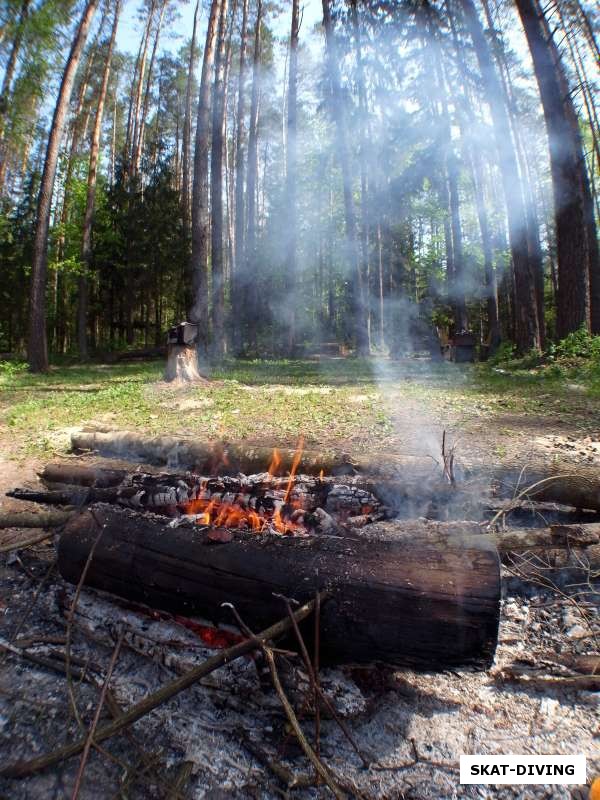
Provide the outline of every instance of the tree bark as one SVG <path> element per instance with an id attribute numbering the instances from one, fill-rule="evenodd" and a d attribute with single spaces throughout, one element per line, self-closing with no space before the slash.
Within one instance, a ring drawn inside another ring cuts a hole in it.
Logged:
<path id="1" fill-rule="evenodd" d="M 323 20 L 326 41 L 328 77 L 331 91 L 332 111 L 336 125 L 337 137 L 337 154 L 342 173 L 346 239 L 350 269 L 350 313 L 353 317 L 355 342 L 358 354 L 364 356 L 369 354 L 368 323 L 368 313 L 358 245 L 356 217 L 353 193 L 353 178 L 347 136 L 347 127 L 344 95 L 342 89 L 337 44 L 334 33 L 329 0 L 322 0 Z"/>
<path id="2" fill-rule="evenodd" d="M 128 123 L 128 134 L 126 138 L 126 166 L 128 177 L 132 176 L 134 169 L 134 156 L 139 134 L 140 116 L 145 75 L 148 46 L 149 46 L 152 23 L 156 7 L 157 0 L 152 0 L 148 15 L 145 29 L 138 56 L 138 80 L 130 99 L 130 119 Z"/>
<path id="3" fill-rule="evenodd" d="M 6 157 L 3 146 L 7 115 L 12 85 L 18 57 L 22 44 L 25 25 L 29 14 L 29 7 L 32 0 L 23 0 L 21 7 L 9 56 L 4 69 L 4 75 L 0 92 L 0 195 L 2 194 L 4 181 L 4 177 L 6 173 L 5 163 Z"/>
<path id="4" fill-rule="evenodd" d="M 246 66 L 247 44 L 248 0 L 242 0 L 242 24 L 240 36 L 240 43 L 236 132 L 235 165 L 235 211 L 234 215 L 235 225 L 234 239 L 235 245 L 234 251 L 235 257 L 232 267 L 231 281 L 232 329 L 233 348 L 235 354 L 240 354 L 242 347 L 242 339 L 243 327 L 240 323 L 241 298 L 238 284 L 245 267 L 245 240 L 246 224 L 244 186 L 245 176 L 245 128 Z"/>
<path id="5" fill-rule="evenodd" d="M 48 370 L 48 355 L 46 321 L 46 297 L 48 242 L 52 196 L 60 147 L 77 67 L 99 0 L 88 0 L 79 23 L 63 73 L 49 136 L 37 207 L 37 221 L 34 239 L 29 313 L 28 358 L 30 369 L 34 372 L 43 372 Z"/>
<path id="6" fill-rule="evenodd" d="M 161 519 L 98 507 L 71 520 L 59 543 L 59 568 L 64 578 L 77 584 L 98 534 L 95 517 L 100 519 L 103 531 L 86 574 L 86 584 L 159 608 L 191 614 L 200 613 L 214 622 L 233 622 L 223 603 L 232 603 L 249 626 L 256 630 L 272 619 L 277 607 L 274 591 L 302 602 L 324 588 L 332 587 L 332 598 L 321 607 L 321 657 L 329 663 L 371 663 L 375 661 L 434 669 L 468 664 L 482 669 L 490 665 L 496 648 L 500 606 L 500 579 L 498 555 L 492 543 L 481 537 L 423 535 L 419 537 L 289 537 L 236 533 L 228 543 L 211 543 L 208 533 L 192 525 L 169 529 Z"/>
<path id="7" fill-rule="evenodd" d="M 147 115 L 148 115 L 150 94 L 152 83 L 153 70 L 161 31 L 168 0 L 163 0 L 158 20 L 149 64 L 143 103 L 139 123 L 136 139 L 134 143 L 134 150 L 132 162 L 132 173 L 134 176 L 138 174 L 140 170 Z"/>
<path id="8" fill-rule="evenodd" d="M 286 195 L 287 239 L 285 251 L 286 257 L 284 269 L 288 285 L 288 301 L 286 305 L 287 325 L 287 352 L 293 356 L 296 340 L 296 293 L 297 271 L 297 189 L 297 163 L 298 159 L 297 136 L 297 98 L 298 76 L 299 4 L 299 0 L 292 0 L 292 9 L 289 54 L 286 131 L 287 137 L 286 160 Z"/>
<path id="9" fill-rule="evenodd" d="M 121 0 L 116 0 L 113 23 L 100 88 L 90 149 L 87 185 L 86 206 L 84 216 L 82 239 L 82 258 L 84 271 L 79 279 L 79 293 L 77 314 L 78 332 L 78 346 L 80 359 L 84 361 L 88 359 L 88 340 L 87 333 L 89 288 L 88 284 L 92 263 L 92 231 L 94 214 L 96 182 L 101 133 L 104 109 L 114 46 L 121 8 Z"/>

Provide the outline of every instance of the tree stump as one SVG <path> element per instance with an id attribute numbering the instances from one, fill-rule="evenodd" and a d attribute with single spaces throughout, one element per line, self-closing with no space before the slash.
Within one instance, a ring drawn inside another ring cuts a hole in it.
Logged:
<path id="1" fill-rule="evenodd" d="M 169 329 L 167 337 L 167 363 L 165 373 L 165 381 L 183 383 L 206 382 L 206 378 L 201 375 L 198 368 L 197 345 L 199 324 L 183 322 Z"/>
<path id="2" fill-rule="evenodd" d="M 190 345 L 168 344 L 167 362 L 164 379 L 168 382 L 188 383 L 197 382 L 208 382 L 200 373 L 198 367 L 197 350 L 195 345 Z"/>

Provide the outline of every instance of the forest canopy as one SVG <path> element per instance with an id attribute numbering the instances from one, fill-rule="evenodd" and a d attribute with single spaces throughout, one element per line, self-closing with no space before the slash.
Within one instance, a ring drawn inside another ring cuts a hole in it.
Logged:
<path id="1" fill-rule="evenodd" d="M 421 349 L 435 331 L 443 338 L 472 331 L 485 355 L 504 343 L 522 353 L 538 351 L 578 330 L 600 334 L 600 259 L 598 242 L 600 161 L 598 7 L 584 0 L 313 0 L 276 3 L 265 0 L 213 0 L 191 7 L 180 0 L 86 0 L 4 0 L 0 12 L 0 352 L 27 357 L 33 371 L 46 371 L 51 360 L 72 354 L 83 360 L 125 349 L 152 349 L 164 345 L 166 328 L 183 320 L 198 324 L 200 357 L 298 355 L 331 344 L 362 354 L 388 352 L 394 356 Z"/>

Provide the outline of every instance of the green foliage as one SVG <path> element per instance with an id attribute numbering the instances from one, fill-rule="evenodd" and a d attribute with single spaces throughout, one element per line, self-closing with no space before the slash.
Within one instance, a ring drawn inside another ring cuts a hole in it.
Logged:
<path id="1" fill-rule="evenodd" d="M 507 362 L 514 358 L 516 348 L 513 342 L 507 341 L 502 341 L 492 357 L 488 358 L 488 364 L 492 366 L 498 366 Z"/>
<path id="2" fill-rule="evenodd" d="M 577 331 L 573 332 L 556 344 L 551 345 L 549 349 L 549 357 L 556 360 L 579 359 L 589 360 L 600 366 L 600 336 L 592 336 L 584 326 Z"/>
<path id="3" fill-rule="evenodd" d="M 8 361 L 4 360 L 0 362 L 0 379 L 13 379 L 21 373 L 27 370 L 27 365 L 25 362 L 17 361 Z"/>

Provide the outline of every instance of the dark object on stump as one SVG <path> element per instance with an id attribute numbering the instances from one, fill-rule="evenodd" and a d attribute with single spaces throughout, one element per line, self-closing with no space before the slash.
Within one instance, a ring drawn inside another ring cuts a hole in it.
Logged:
<path id="1" fill-rule="evenodd" d="M 496 649 L 499 618 L 500 586 L 499 558 L 494 545 L 483 536 L 431 535 L 404 537 L 369 536 L 366 532 L 354 537 L 291 537 L 236 532 L 227 544 L 211 540 L 208 530 L 188 524 L 172 529 L 166 518 L 97 506 L 71 520 L 59 543 L 59 569 L 64 578 L 77 584 L 101 525 L 103 532 L 88 571 L 86 584 L 158 608 L 189 615 L 199 614 L 215 623 L 232 622 L 231 614 L 222 604 L 233 603 L 248 625 L 258 630 L 281 611 L 275 592 L 303 601 L 312 597 L 317 589 L 332 588 L 332 597 L 321 610 L 321 655 L 328 663 L 369 663 L 377 661 L 426 669 L 443 669 L 465 665 L 483 668 L 490 666 Z"/>
<path id="2" fill-rule="evenodd" d="M 476 336 L 471 333 L 464 331 L 455 335 L 449 342 L 450 348 L 450 360 L 457 363 L 465 363 L 474 362 L 475 358 Z"/>

